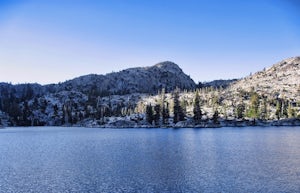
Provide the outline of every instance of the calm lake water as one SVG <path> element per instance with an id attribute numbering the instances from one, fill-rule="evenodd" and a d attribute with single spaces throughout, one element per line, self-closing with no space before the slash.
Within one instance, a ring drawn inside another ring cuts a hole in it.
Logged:
<path id="1" fill-rule="evenodd" d="M 300 127 L 241 128 L 197 129 L 110 129 L 84 128 L 48 127 L 30 127 L 28 128 L 9 128 L 0 130 L 0 192 L 137 192 L 273 192 L 300 192 Z"/>

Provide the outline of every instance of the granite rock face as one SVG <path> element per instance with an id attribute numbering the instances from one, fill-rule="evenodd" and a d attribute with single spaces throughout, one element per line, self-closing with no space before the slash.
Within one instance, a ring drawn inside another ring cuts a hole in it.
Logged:
<path id="1" fill-rule="evenodd" d="M 296 101 L 300 101 L 300 57 L 293 57 L 281 61 L 281 62 L 275 64 L 269 68 L 266 68 L 254 74 L 244 78 L 232 84 L 230 90 L 243 90 L 248 91 L 253 90 L 262 95 L 262 94 L 268 97 L 275 98 L 279 97 L 280 98 L 285 98 Z"/>
<path id="2" fill-rule="evenodd" d="M 67 90 L 74 90 L 79 91 L 84 93 L 88 93 L 92 90 L 94 90 L 103 96 L 116 94 L 121 95 L 135 93 L 149 93 L 156 94 L 158 90 L 164 88 L 168 91 L 172 91 L 177 87 L 181 89 L 188 89 L 186 90 L 194 89 L 196 86 L 195 82 L 187 75 L 186 75 L 178 65 L 172 62 L 166 61 L 168 62 L 162 62 L 150 67 L 143 67 L 131 68 L 123 70 L 119 72 L 115 72 L 104 75 L 95 75 L 93 74 L 79 77 L 54 86 L 54 90 L 58 91 Z"/>

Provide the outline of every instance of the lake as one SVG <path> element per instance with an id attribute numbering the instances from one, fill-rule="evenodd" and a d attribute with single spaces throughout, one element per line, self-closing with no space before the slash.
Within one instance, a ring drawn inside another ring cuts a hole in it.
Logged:
<path id="1" fill-rule="evenodd" d="M 258 127 L 203 129 L 109 129 L 87 128 L 49 127 L 31 127 L 25 128 L 18 127 L 14 128 L 0 129 L 0 192 L 6 193 L 13 192 L 149 192 L 286 192 L 300 192 L 300 127 L 270 127 L 262 128 Z"/>

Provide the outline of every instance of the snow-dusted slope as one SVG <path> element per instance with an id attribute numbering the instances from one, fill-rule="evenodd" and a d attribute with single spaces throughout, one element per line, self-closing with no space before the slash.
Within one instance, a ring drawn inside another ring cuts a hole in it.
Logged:
<path id="1" fill-rule="evenodd" d="M 236 82 L 231 85 L 230 90 L 243 90 L 248 91 L 253 90 L 259 93 L 276 98 L 276 97 L 285 98 L 291 99 L 299 101 L 300 97 L 300 57 L 293 57 L 284 60 L 276 64 L 271 67 L 258 72 L 254 74 L 244 78 Z"/>

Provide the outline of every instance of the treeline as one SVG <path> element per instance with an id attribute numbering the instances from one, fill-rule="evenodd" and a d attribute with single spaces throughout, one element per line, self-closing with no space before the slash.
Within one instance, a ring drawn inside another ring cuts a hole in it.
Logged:
<path id="1" fill-rule="evenodd" d="M 146 115 L 148 123 L 156 126 L 169 124 L 187 120 L 193 121 L 193 124 L 200 124 L 203 122 L 211 121 L 216 124 L 218 124 L 220 120 L 231 120 L 235 119 L 242 120 L 262 120 L 260 121 L 277 120 L 291 118 L 300 118 L 299 109 L 300 103 L 298 102 L 283 98 L 276 97 L 276 98 L 264 95 L 260 95 L 253 90 L 249 92 L 241 91 L 238 96 L 230 96 L 221 88 L 209 88 L 199 89 L 190 94 L 186 91 L 182 92 L 175 90 L 172 94 L 172 101 L 165 101 L 164 92 L 162 92 L 160 101 L 155 104 L 148 104 L 146 108 Z M 183 95 L 181 101 L 179 95 L 180 93 Z M 169 123 L 164 120 L 171 118 Z M 183 96 L 191 96 L 193 97 L 185 97 Z M 165 112 L 169 112 L 166 115 Z"/>
<path id="2" fill-rule="evenodd" d="M 240 90 L 237 94 L 228 93 L 222 88 L 207 88 L 198 89 L 192 92 L 185 90 L 181 91 L 177 89 L 170 93 L 166 93 L 165 89 L 161 89 L 158 95 L 149 97 L 143 101 L 140 94 L 135 94 L 126 95 L 101 97 L 95 90 L 91 90 L 87 95 L 76 91 L 65 91 L 48 95 L 42 95 L 38 89 L 29 85 L 24 85 L 17 90 L 14 88 L 0 86 L 0 111 L 6 115 L 0 114 L 0 121 L 6 119 L 11 126 L 30 126 L 53 125 L 69 125 L 81 123 L 87 120 L 96 120 L 99 125 L 107 123 L 109 117 L 121 117 L 134 116 L 133 121 L 138 122 L 143 121 L 154 126 L 168 125 L 172 125 L 182 121 L 188 121 L 195 125 L 210 121 L 213 123 L 218 124 L 220 120 L 230 120 L 234 119 L 245 120 L 249 119 L 254 120 L 276 120 L 290 118 L 299 118 L 299 102 L 282 97 L 273 97 L 258 93 L 253 90 L 249 92 Z"/>
<path id="3" fill-rule="evenodd" d="M 277 98 L 271 98 L 265 95 L 260 95 L 253 91 L 249 93 L 246 95 L 251 97 L 250 98 L 247 104 L 242 100 L 241 99 L 237 104 L 233 106 L 235 111 L 235 118 L 242 119 L 249 119 L 268 120 L 272 120 L 277 119 L 277 120 L 289 118 L 299 118 L 299 102 L 288 100 L 290 99 L 275 97 Z"/>
<path id="4" fill-rule="evenodd" d="M 15 90 L 8 90 L 8 92 L 1 92 L 0 103 L 0 119 L 6 119 L 10 126 L 26 126 L 63 125 L 67 124 L 68 125 L 76 124 L 86 119 L 90 119 L 99 120 L 103 125 L 106 117 L 116 116 L 120 117 L 133 114 L 135 111 L 136 104 L 129 101 L 125 102 L 120 102 L 114 105 L 111 101 L 111 96 L 103 97 L 98 96 L 94 93 L 92 93 L 87 96 L 79 92 L 71 91 L 66 91 L 59 94 L 54 94 L 46 96 L 39 96 L 32 94 L 20 95 L 19 96 Z M 23 92 L 25 93 L 32 92 L 29 89 L 28 92 Z M 103 101 L 104 98 L 108 100 Z M 3 113 L 5 113 L 5 117 Z"/>
<path id="5" fill-rule="evenodd" d="M 188 117 L 187 112 L 187 101 L 180 100 L 180 91 L 178 88 L 172 92 L 172 101 L 166 101 L 165 93 L 164 89 L 162 90 L 159 102 L 153 106 L 152 104 L 147 104 L 146 109 L 146 119 L 148 123 L 155 126 L 168 125 L 173 123 L 175 124 L 181 121 L 192 120 L 194 124 L 199 124 L 203 121 L 208 121 L 202 119 L 203 113 L 202 113 L 200 97 L 199 90 L 195 90 L 193 102 L 189 101 L 193 106 L 193 115 Z M 211 119 L 214 123 L 218 124 L 219 113 L 216 108 Z M 170 111 L 173 114 L 170 117 Z M 183 91 L 186 93 L 188 91 Z M 171 107 L 169 106 L 171 102 Z"/>

